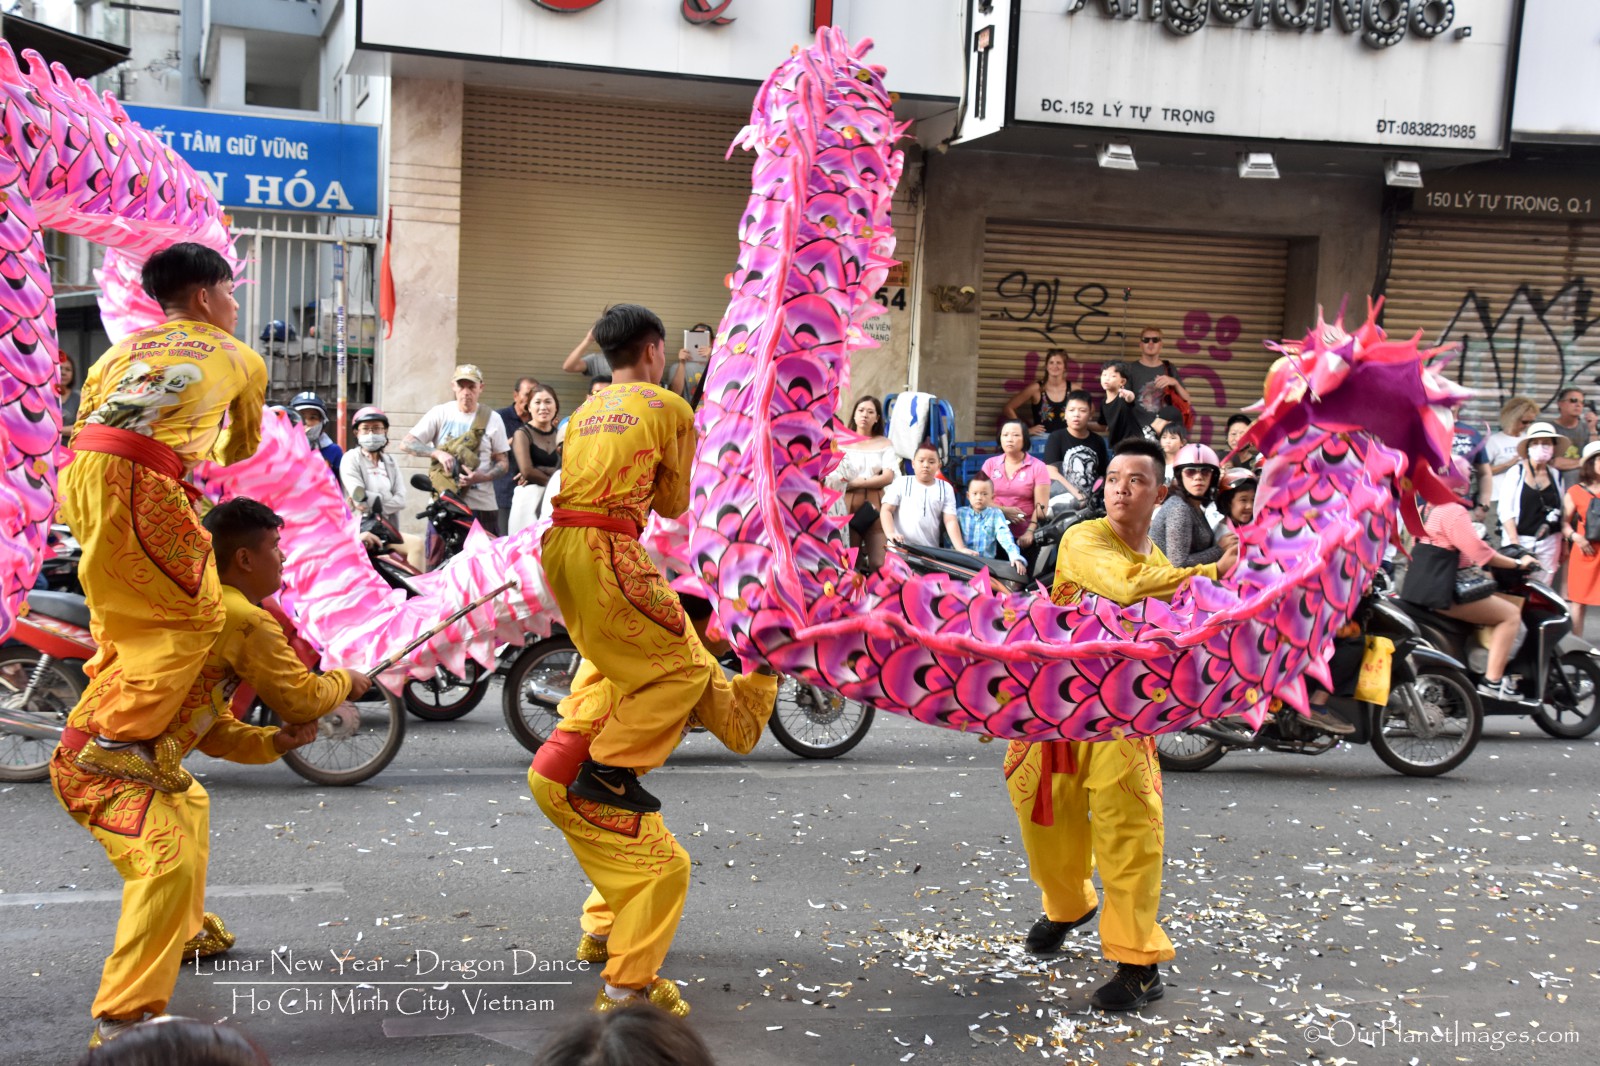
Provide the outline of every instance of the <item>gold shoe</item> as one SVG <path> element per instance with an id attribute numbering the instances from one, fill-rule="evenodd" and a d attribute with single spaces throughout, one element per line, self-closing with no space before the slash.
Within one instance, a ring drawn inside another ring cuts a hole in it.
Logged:
<path id="1" fill-rule="evenodd" d="M 203 915 L 202 930 L 183 945 L 182 954 L 187 959 L 197 956 L 203 958 L 220 954 L 229 950 L 236 942 L 236 936 L 227 930 L 221 918 L 213 913 L 207 912 Z"/>
<path id="2" fill-rule="evenodd" d="M 183 752 L 176 736 L 167 735 L 150 742 L 143 742 L 116 749 L 107 749 L 92 739 L 80 750 L 73 764 L 80 769 L 102 776 L 146 785 L 163 792 L 178 793 L 186 791 L 193 783 L 191 775 L 181 767 Z"/>
<path id="3" fill-rule="evenodd" d="M 598 939 L 585 932 L 581 937 L 575 956 L 577 961 L 594 964 L 603 964 L 609 960 L 609 953 L 606 941 Z"/>
<path id="4" fill-rule="evenodd" d="M 88 1049 L 94 1050 L 124 1034 L 130 1029 L 146 1019 L 142 1013 L 139 1017 L 128 1019 L 97 1018 L 96 1023 L 88 1042 Z"/>
<path id="5" fill-rule="evenodd" d="M 598 1013 L 606 1013 L 630 1005 L 645 1002 L 679 1018 L 689 1015 L 690 1005 L 683 1000 L 675 983 L 663 978 L 656 978 L 645 992 L 635 992 L 624 1000 L 613 999 L 603 987 L 598 991 L 593 1009 Z"/>

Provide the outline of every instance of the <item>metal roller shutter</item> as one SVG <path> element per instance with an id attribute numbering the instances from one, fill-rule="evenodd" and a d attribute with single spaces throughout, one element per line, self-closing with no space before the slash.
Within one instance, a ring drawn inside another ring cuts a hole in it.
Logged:
<path id="1" fill-rule="evenodd" d="M 1592 294 L 1584 281 L 1600 276 L 1600 227 L 1596 223 L 1449 217 L 1402 216 L 1396 227 L 1383 323 L 1392 336 L 1406 336 L 1421 330 L 1426 343 L 1456 342 L 1462 347 L 1447 373 L 1478 394 L 1464 408 L 1471 421 L 1496 427 L 1499 408 L 1512 395 L 1527 395 L 1553 416 L 1558 390 L 1569 380 L 1585 385 L 1595 400 L 1596 365 L 1600 362 L 1600 329 L 1590 334 Z"/>
<path id="2" fill-rule="evenodd" d="M 1263 378 L 1273 356 L 1261 343 L 1282 338 L 1287 248 L 1286 240 L 990 221 L 986 234 L 981 305 L 977 436 L 990 434 L 1008 397 L 1042 374 L 1044 352 L 1056 346 L 1067 350 L 1072 383 L 1097 394 L 1102 363 L 1137 359 L 1139 330 L 1159 325 L 1166 340 L 1162 350 L 1195 400 L 1197 440 L 1222 445 L 1227 415 L 1260 399 Z M 1123 289 L 1131 290 L 1124 315 Z"/>
<path id="3" fill-rule="evenodd" d="M 668 330 L 669 370 L 685 329 L 697 322 L 718 323 L 728 303 L 726 278 L 736 266 L 738 221 L 749 195 L 753 155 L 742 150 L 723 158 L 749 114 L 555 97 L 467 86 L 464 109 L 459 334 L 461 359 L 477 361 L 489 379 L 490 401 L 501 406 L 514 378 L 527 374 L 558 387 L 564 413 L 572 410 L 583 393 L 583 378 L 560 372 L 560 364 L 607 303 L 640 302 L 660 314 Z M 915 217 L 908 210 L 896 223 L 902 257 L 911 255 Z M 897 207 L 910 196 L 909 187 L 895 197 Z"/>

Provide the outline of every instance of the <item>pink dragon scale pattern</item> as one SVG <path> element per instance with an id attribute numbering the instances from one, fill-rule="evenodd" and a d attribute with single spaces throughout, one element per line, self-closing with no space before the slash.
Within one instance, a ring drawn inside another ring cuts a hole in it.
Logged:
<path id="1" fill-rule="evenodd" d="M 740 654 L 881 708 L 942 726 L 1022 740 L 1093 739 L 1164 732 L 1230 713 L 1259 719 L 1273 696 L 1304 706 L 1304 676 L 1321 677 L 1334 630 L 1348 618 L 1395 529 L 1397 497 L 1445 494 L 1433 472 L 1447 459 L 1453 409 L 1465 396 L 1437 374 L 1438 354 L 1385 339 L 1371 320 L 1353 334 L 1323 323 L 1275 364 L 1251 441 L 1272 456 L 1257 496 L 1257 519 L 1242 535 L 1241 565 L 1225 583 L 1195 580 L 1173 601 L 1125 608 L 1093 597 L 1061 608 L 1040 593 L 995 594 L 985 584 L 909 574 L 896 560 L 871 580 L 857 577 L 823 477 L 837 462 L 838 396 L 848 388 L 849 353 L 872 345 L 861 325 L 881 309 L 871 298 L 894 260 L 889 205 L 902 160 L 883 70 L 862 61 L 871 43 L 850 46 L 839 31 L 825 28 L 766 81 L 738 144 L 756 151 L 751 200 L 740 225 L 741 252 L 709 371 L 688 525 L 653 519 L 644 542 L 680 574 L 679 586 L 709 597 Z M 53 462 L 59 415 L 53 396 L 54 330 L 39 224 L 86 234 L 120 249 L 103 276 L 108 323 L 124 330 L 156 318 L 137 287 L 137 262 L 174 239 L 197 239 L 232 254 L 219 209 L 191 170 L 84 85 L 17 67 L 0 51 L 6 138 L 0 297 L 0 432 L 9 476 L 0 483 L 1 634 L 34 571 L 39 532 L 53 509 Z M 538 561 L 542 524 L 500 541 L 479 534 L 410 601 L 387 587 L 368 565 L 350 513 L 332 479 L 303 479 L 310 446 L 279 417 L 268 417 L 258 455 L 228 468 L 201 468 L 195 479 L 211 496 L 253 495 L 286 516 L 285 604 L 330 665 L 366 666 L 513 573 L 521 584 L 445 631 L 406 664 L 418 676 L 441 664 L 459 674 L 467 657 L 489 666 L 496 644 L 546 634 L 555 616 Z"/>

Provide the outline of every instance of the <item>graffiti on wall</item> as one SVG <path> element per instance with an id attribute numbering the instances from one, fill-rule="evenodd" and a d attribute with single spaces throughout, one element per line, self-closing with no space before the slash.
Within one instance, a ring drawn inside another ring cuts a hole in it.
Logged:
<path id="1" fill-rule="evenodd" d="M 1498 309 L 1493 299 L 1469 289 L 1436 340 L 1461 345 L 1457 364 L 1460 383 L 1480 394 L 1470 410 L 1491 422 L 1501 403 L 1514 394 L 1528 395 L 1544 408 L 1552 406 L 1562 385 L 1568 381 L 1591 387 L 1600 381 L 1600 334 L 1592 311 L 1594 294 L 1582 276 L 1568 279 L 1552 297 L 1529 283 L 1522 283 Z M 1586 343 L 1593 329 L 1594 341 Z"/>
<path id="2" fill-rule="evenodd" d="M 999 316 L 1044 341 L 1044 350 L 1026 352 L 1021 378 L 1004 381 L 1005 391 L 1013 394 L 1043 376 L 1044 351 L 1054 348 L 1114 346 L 1116 351 L 1102 355 L 1098 361 L 1069 359 L 1068 378 L 1070 386 L 1101 397 L 1100 372 L 1105 362 L 1137 358 L 1137 353 L 1124 354 L 1125 305 L 1132 292 L 1123 288 L 1121 301 L 1113 301 L 1111 288 L 1095 281 L 1071 287 L 1058 277 L 1038 278 L 1017 269 L 1000 278 L 994 289 L 1001 302 Z M 1175 345 L 1168 334 L 1169 352 L 1177 377 L 1189 391 L 1196 408 L 1194 438 L 1215 443 L 1222 439 L 1221 427 L 1207 410 L 1237 411 L 1241 398 L 1230 398 L 1228 386 L 1218 371 L 1218 365 L 1233 360 L 1235 345 L 1242 339 L 1243 325 L 1238 315 L 1198 307 L 1185 313 Z M 1250 403 L 1259 397 L 1253 396 L 1241 402 Z"/>

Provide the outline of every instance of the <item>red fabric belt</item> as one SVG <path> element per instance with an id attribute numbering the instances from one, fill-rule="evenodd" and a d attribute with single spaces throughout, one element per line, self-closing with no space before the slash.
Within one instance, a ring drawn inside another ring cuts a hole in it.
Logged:
<path id="1" fill-rule="evenodd" d="M 557 507 L 552 510 L 552 527 L 580 527 L 595 528 L 632 537 L 637 539 L 643 530 L 632 520 L 622 516 L 600 514 Z"/>
<path id="2" fill-rule="evenodd" d="M 558 729 L 541 745 L 532 762 L 532 770 L 548 780 L 563 786 L 570 786 L 575 779 L 582 763 L 589 757 L 589 741 L 584 735 Z"/>
<path id="3" fill-rule="evenodd" d="M 1031 819 L 1036 824 L 1048 827 L 1054 825 L 1052 780 L 1054 773 L 1075 774 L 1079 768 L 1071 743 L 1066 741 L 1055 741 L 1041 743 L 1040 777 L 1035 796 Z"/>
<path id="4" fill-rule="evenodd" d="M 178 483 L 192 500 L 199 497 L 200 491 L 183 480 L 185 473 L 183 462 L 174 449 L 154 439 L 132 431 L 95 424 L 87 424 L 72 439 L 71 448 L 79 452 L 98 452 L 119 457 L 154 471 Z"/>
<path id="5" fill-rule="evenodd" d="M 75 727 L 67 726 L 62 731 L 61 746 L 72 752 L 79 752 L 91 739 L 91 735 Z"/>

